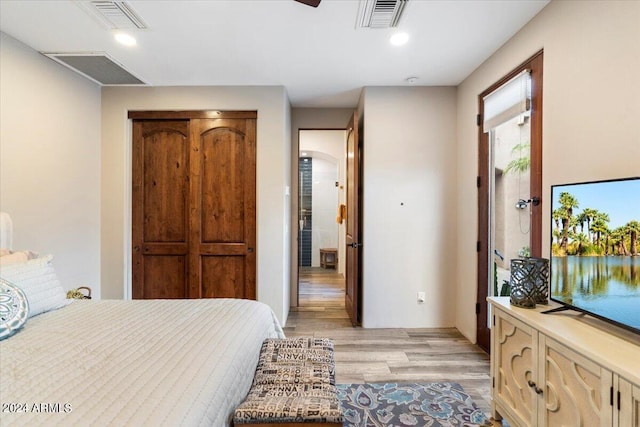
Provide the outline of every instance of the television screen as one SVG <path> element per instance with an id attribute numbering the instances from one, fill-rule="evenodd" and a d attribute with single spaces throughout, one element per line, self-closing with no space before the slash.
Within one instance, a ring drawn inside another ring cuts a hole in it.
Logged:
<path id="1" fill-rule="evenodd" d="M 551 186 L 552 207 L 551 214 L 551 255 L 550 296 L 552 300 L 634 331 L 640 334 L 640 177 L 614 180 Z"/>

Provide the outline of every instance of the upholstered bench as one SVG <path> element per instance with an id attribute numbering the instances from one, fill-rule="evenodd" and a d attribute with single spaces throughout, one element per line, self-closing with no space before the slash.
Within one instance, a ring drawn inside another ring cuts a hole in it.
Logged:
<path id="1" fill-rule="evenodd" d="M 324 426 L 329 427 L 342 426 L 343 419 L 335 385 L 335 370 L 333 340 L 321 338 L 293 338 L 291 339 L 268 339 L 263 342 L 253 383 L 245 401 L 235 411 L 233 424 L 248 427 L 266 424 L 288 427 L 300 426 L 313 423 L 314 427 Z"/>

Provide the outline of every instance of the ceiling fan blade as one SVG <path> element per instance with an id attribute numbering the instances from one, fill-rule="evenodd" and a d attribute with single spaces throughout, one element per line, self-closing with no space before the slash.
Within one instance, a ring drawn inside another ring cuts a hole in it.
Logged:
<path id="1" fill-rule="evenodd" d="M 322 0 L 294 0 L 296 1 L 303 4 L 310 6 L 315 8 L 316 6 L 317 8 L 321 1 Z"/>

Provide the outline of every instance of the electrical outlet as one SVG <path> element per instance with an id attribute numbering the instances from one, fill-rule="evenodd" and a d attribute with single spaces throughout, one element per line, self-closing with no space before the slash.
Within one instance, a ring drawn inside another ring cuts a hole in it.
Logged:
<path id="1" fill-rule="evenodd" d="M 425 302 L 426 294 L 425 292 L 418 292 L 417 295 L 417 299 L 418 303 L 423 303 Z"/>

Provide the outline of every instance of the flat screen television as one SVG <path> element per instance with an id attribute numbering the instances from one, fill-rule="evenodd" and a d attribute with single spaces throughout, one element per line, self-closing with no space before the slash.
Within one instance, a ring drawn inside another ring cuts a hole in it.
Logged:
<path id="1" fill-rule="evenodd" d="M 551 186 L 551 197 L 550 299 L 563 305 L 560 309 L 572 309 L 589 314 L 640 334 L 640 177 L 613 180 L 586 182 Z"/>

